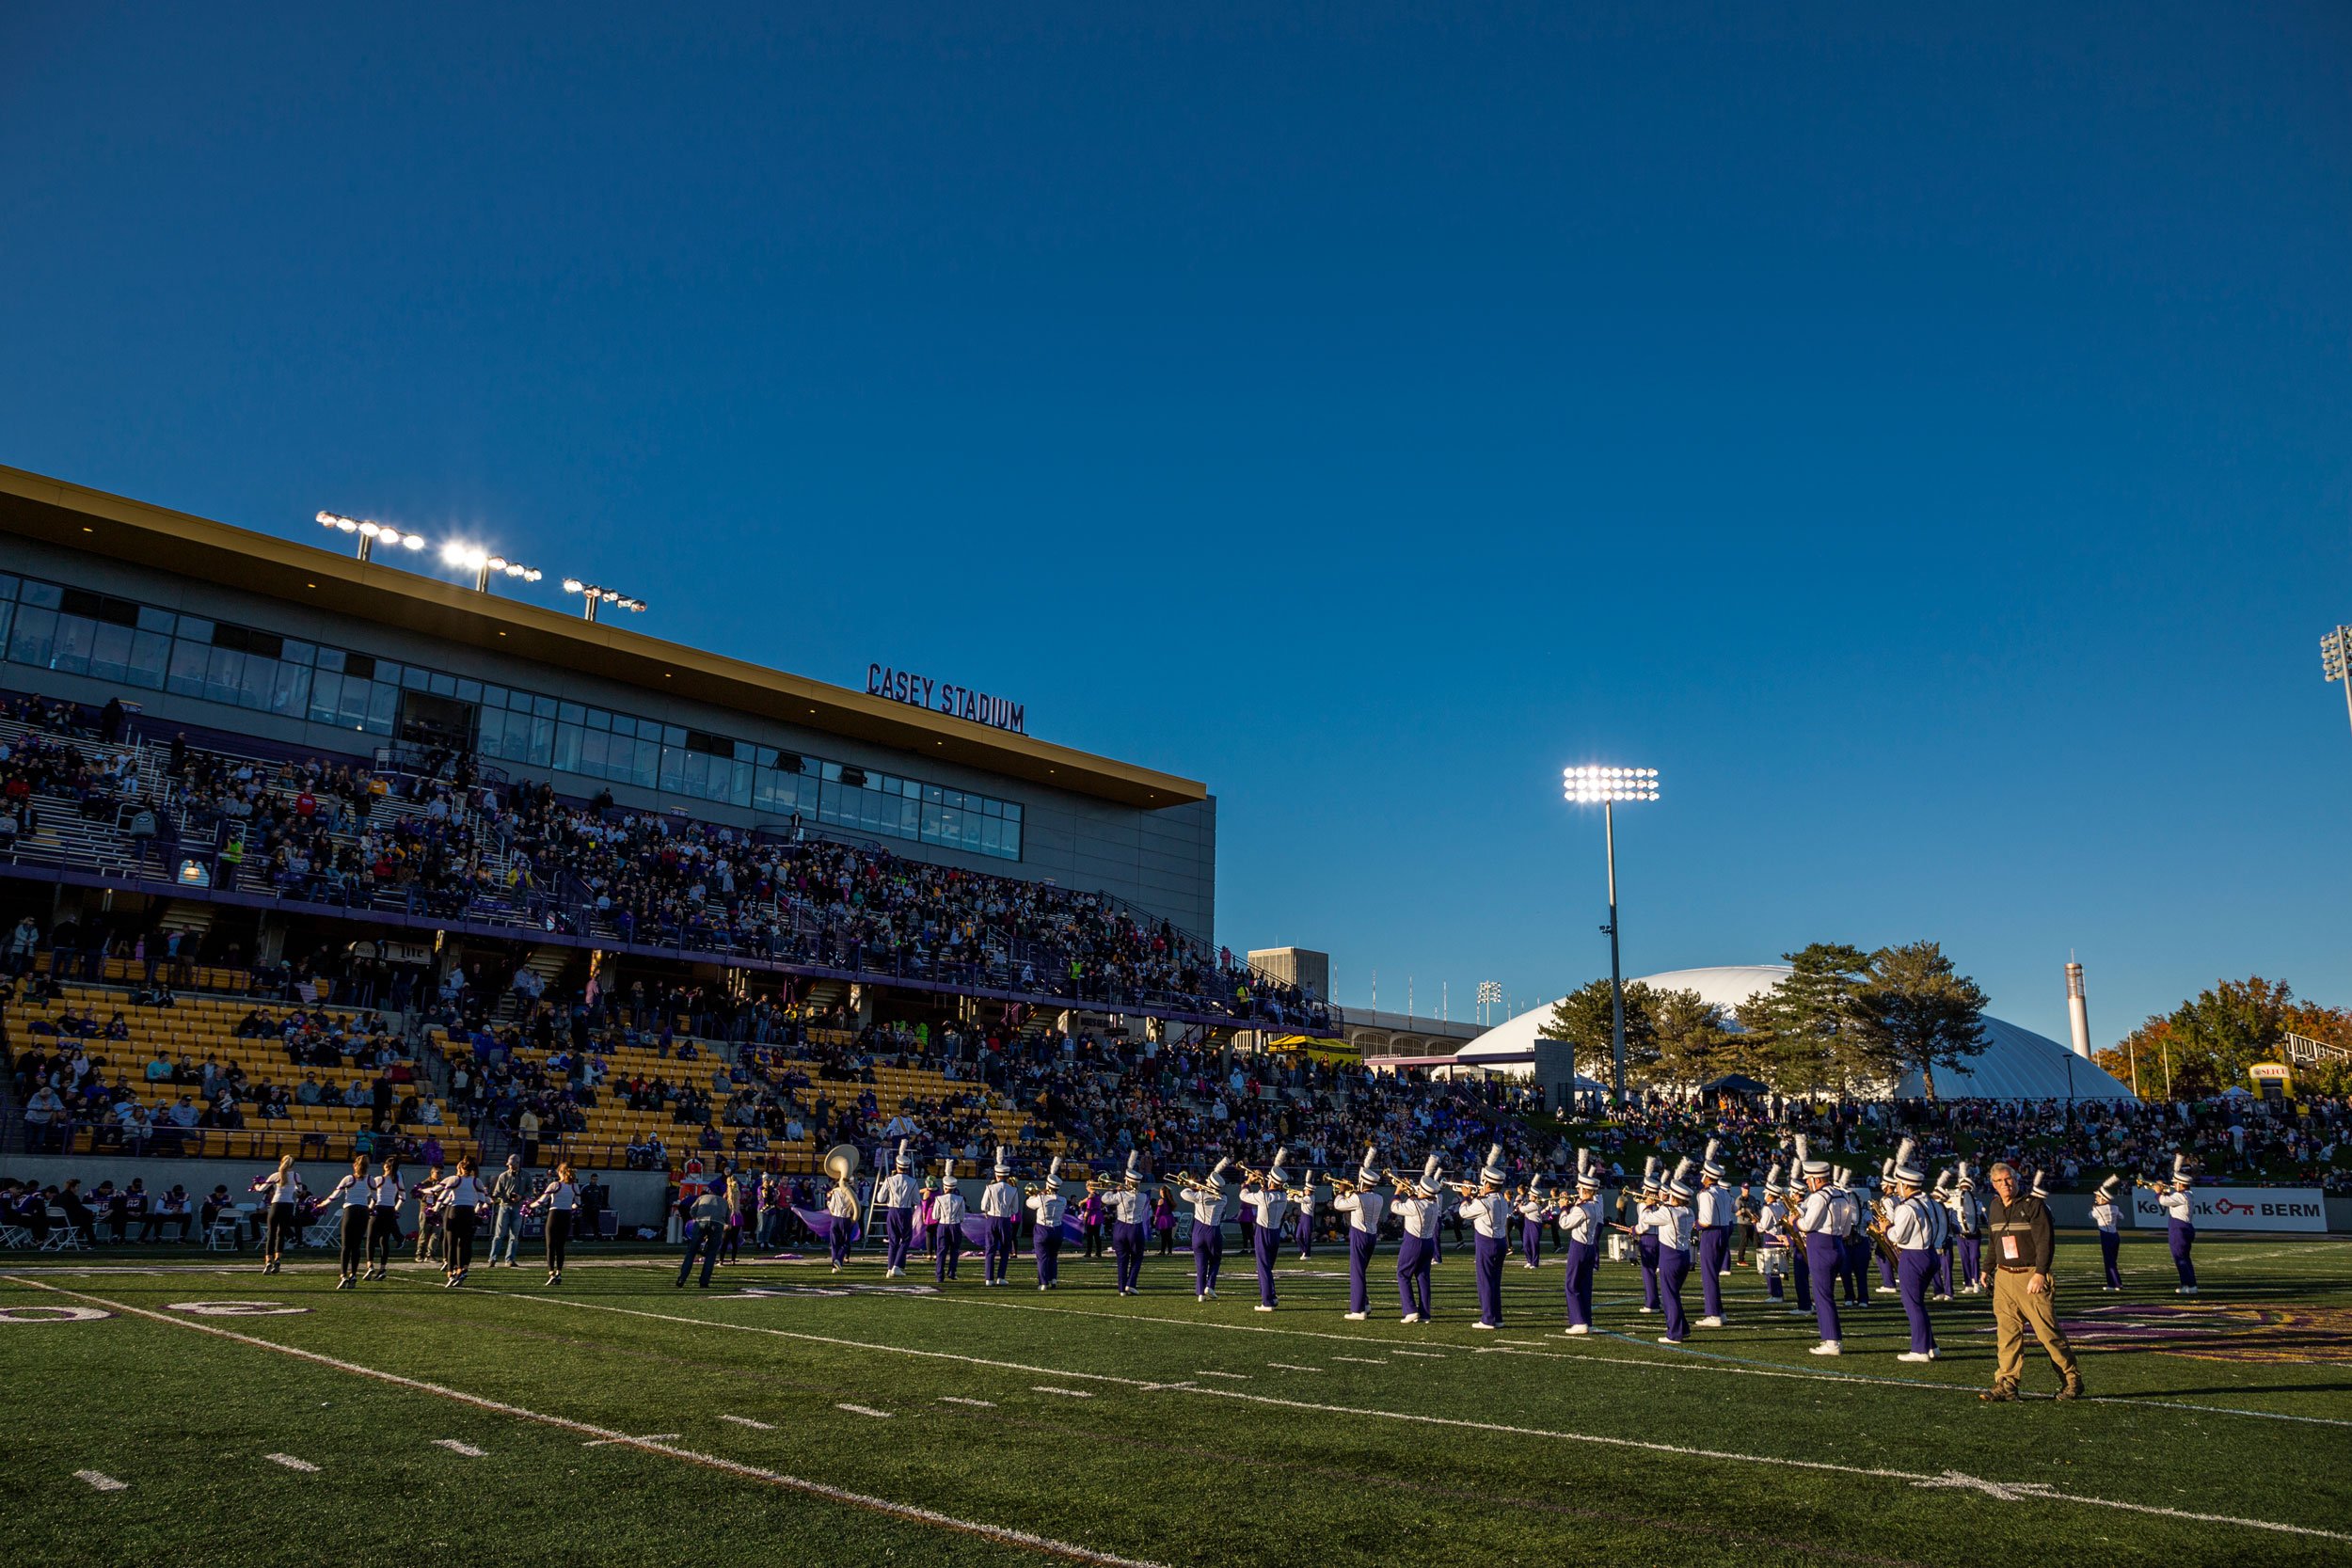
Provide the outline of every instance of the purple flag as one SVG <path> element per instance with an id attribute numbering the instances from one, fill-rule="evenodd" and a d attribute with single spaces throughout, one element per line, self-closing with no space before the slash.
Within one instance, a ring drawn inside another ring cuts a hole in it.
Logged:
<path id="1" fill-rule="evenodd" d="M 793 1206 L 792 1212 L 804 1223 L 820 1242 L 831 1241 L 834 1226 L 838 1223 L 850 1226 L 851 1244 L 858 1241 L 858 1227 L 853 1220 L 840 1219 L 827 1212 Z"/>

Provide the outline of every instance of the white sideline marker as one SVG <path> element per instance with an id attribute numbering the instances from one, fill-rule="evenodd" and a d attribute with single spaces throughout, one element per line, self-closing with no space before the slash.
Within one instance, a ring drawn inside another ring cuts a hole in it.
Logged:
<path id="1" fill-rule="evenodd" d="M 1291 1371 L 1313 1373 L 1319 1372 L 1322 1369 L 1312 1367 L 1285 1363 L 1268 1362 L 1269 1367 Z"/>
<path id="2" fill-rule="evenodd" d="M 433 1446 L 441 1447 L 464 1457 L 476 1458 L 486 1456 L 486 1451 L 471 1445 L 453 1439 L 434 1440 Z"/>
<path id="3" fill-rule="evenodd" d="M 1032 1391 L 1047 1394 L 1080 1399 L 1090 1399 L 1095 1396 L 1089 1392 L 1051 1386 L 1033 1386 Z"/>
<path id="4" fill-rule="evenodd" d="M 1384 1366 L 1389 1364 L 1385 1359 L 1341 1355 L 1334 1355 L 1333 1360 L 1366 1365 Z"/>
<path id="5" fill-rule="evenodd" d="M 765 1431 L 773 1430 L 772 1424 L 752 1418 L 734 1415 L 723 1414 L 719 1418 L 725 1421 L 753 1429 Z"/>
<path id="6" fill-rule="evenodd" d="M 848 1402 L 837 1402 L 835 1408 L 847 1412 L 873 1418 L 892 1418 L 893 1413 L 860 1404 Z"/>
<path id="7" fill-rule="evenodd" d="M 126 1490 L 129 1484 L 96 1470 L 80 1470 L 73 1473 L 77 1478 L 100 1492 L 111 1492 Z"/>
<path id="8" fill-rule="evenodd" d="M 1397 1349 L 1388 1353 L 1393 1355 L 1430 1359 L 1443 1359 L 1448 1358 L 1441 1354 L 1409 1350 Z"/>
<path id="9" fill-rule="evenodd" d="M 294 1470 L 306 1473 L 319 1473 L 321 1466 L 293 1455 L 280 1452 L 272 1452 L 263 1456 L 268 1460 Z"/>
<path id="10" fill-rule="evenodd" d="M 1196 1377 L 1201 1377 L 1239 1381 L 1249 1381 L 1248 1374 L 1238 1374 L 1220 1371 L 1201 1370 L 1195 1373 Z"/>
<path id="11" fill-rule="evenodd" d="M 583 1443 L 582 1447 L 611 1446 L 616 1444 L 633 1445 L 675 1440 L 683 1434 L 676 1433 L 645 1433 L 639 1436 L 628 1436 L 596 1439 Z"/>

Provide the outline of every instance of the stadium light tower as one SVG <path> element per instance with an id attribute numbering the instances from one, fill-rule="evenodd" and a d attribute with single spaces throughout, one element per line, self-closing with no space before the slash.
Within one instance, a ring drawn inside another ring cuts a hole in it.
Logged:
<path id="1" fill-rule="evenodd" d="M 487 552 L 477 546 L 453 542 L 444 545 L 440 555 L 443 562 L 475 572 L 475 592 L 487 594 L 493 576 L 501 576 L 528 582 L 538 582 L 544 575 L 541 571 Z"/>
<path id="2" fill-rule="evenodd" d="M 1501 1005 L 1503 1000 L 1503 992 L 1498 981 L 1486 980 L 1480 983 L 1475 996 L 1480 1011 L 1480 1022 L 1483 1027 L 1489 1023 L 1489 1010 Z"/>
<path id="3" fill-rule="evenodd" d="M 362 562 L 371 561 L 373 545 L 380 540 L 389 546 L 399 546 L 412 551 L 421 549 L 427 543 L 422 536 L 372 521 L 354 518 L 322 510 L 315 516 L 321 525 L 356 537 L 356 558 Z"/>
<path id="4" fill-rule="evenodd" d="M 2348 717 L 2352 719 L 2352 626 L 2341 625 L 2321 640 L 2324 676 L 2327 681 L 2344 684 Z"/>
<path id="5" fill-rule="evenodd" d="M 600 604 L 611 604 L 619 609 L 634 612 L 642 612 L 647 608 L 644 602 L 613 590 L 575 578 L 565 578 L 562 585 L 565 594 L 582 596 L 584 600 L 583 617 L 592 623 L 597 621 Z"/>
<path id="6" fill-rule="evenodd" d="M 1625 1036 L 1623 992 L 1619 950 L 1617 902 L 1613 840 L 1613 804 L 1633 801 L 1656 801 L 1660 797 L 1658 769 L 1605 767 L 1571 767 L 1564 769 L 1564 798 L 1568 803 L 1582 805 L 1597 803 L 1603 805 L 1607 852 L 1609 920 L 1602 928 L 1610 937 L 1613 1080 L 1612 1096 L 1619 1105 L 1625 1100 Z"/>

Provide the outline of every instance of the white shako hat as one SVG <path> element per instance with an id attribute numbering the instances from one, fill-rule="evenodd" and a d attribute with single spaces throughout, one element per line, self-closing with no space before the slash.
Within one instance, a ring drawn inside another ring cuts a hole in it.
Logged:
<path id="1" fill-rule="evenodd" d="M 1965 1192 L 1974 1190 L 1976 1183 L 1968 1164 L 1963 1160 L 1959 1164 L 1958 1190 Z"/>
<path id="2" fill-rule="evenodd" d="M 1503 1163 L 1504 1151 L 1502 1144 L 1497 1143 L 1491 1145 L 1486 1164 L 1480 1174 L 1480 1182 L 1500 1186 L 1508 1180 L 1508 1172 Z"/>
<path id="3" fill-rule="evenodd" d="M 1527 1186 L 1527 1195 L 1530 1199 L 1538 1198 L 1542 1194 L 1548 1178 L 1542 1173 L 1538 1172 L 1531 1175 Z"/>
<path id="4" fill-rule="evenodd" d="M 942 1179 L 944 1182 L 952 1183 L 954 1180 L 954 1172 L 955 1161 L 952 1156 L 942 1159 Z"/>
<path id="5" fill-rule="evenodd" d="M 2120 1175 L 2111 1175 L 2096 1189 L 2098 1197 L 2110 1201 L 2121 1196 L 2124 1185 L 2124 1179 Z"/>
<path id="6" fill-rule="evenodd" d="M 1011 1153 L 1009 1146 L 1000 1145 L 996 1147 L 993 1174 L 998 1180 L 1009 1179 L 1012 1173 Z"/>
<path id="7" fill-rule="evenodd" d="M 1725 1173 L 1718 1162 L 1721 1139 L 1710 1137 L 1707 1142 L 1702 1162 L 1699 1168 L 1702 1175 L 1722 1181 Z"/>
<path id="8" fill-rule="evenodd" d="M 1376 1145 L 1368 1144 L 1365 1148 L 1359 1167 L 1357 1173 L 1357 1185 L 1369 1187 L 1378 1180 L 1379 1172 L 1375 1164 L 1376 1153 Z"/>
<path id="9" fill-rule="evenodd" d="M 1058 1155 L 1051 1160 L 1044 1182 L 1047 1191 L 1057 1191 L 1061 1184 L 1059 1174 L 1062 1162 Z"/>
<path id="10" fill-rule="evenodd" d="M 2172 1183 L 2181 1186 L 2193 1186 L 2193 1179 L 2187 1167 L 2187 1158 L 2185 1153 L 2176 1152 L 2173 1158 Z"/>
<path id="11" fill-rule="evenodd" d="M 1925 1186 L 1928 1180 L 1926 1173 L 1915 1164 L 1916 1146 L 1915 1139 L 1905 1138 L 1900 1141 L 1896 1157 L 1889 1163 L 1888 1169 L 1894 1180 L 1916 1187 Z"/>
<path id="12" fill-rule="evenodd" d="M 1934 1182 L 1934 1192 L 1940 1196 L 1948 1195 L 1952 1190 L 1954 1178 L 1951 1170 L 1947 1168 L 1939 1172 Z"/>
<path id="13" fill-rule="evenodd" d="M 1220 1157 L 1216 1162 L 1207 1179 L 1207 1185 L 1220 1191 L 1229 1184 L 1225 1173 L 1231 1164 L 1230 1157 Z"/>
<path id="14" fill-rule="evenodd" d="M 1657 1156 L 1645 1157 L 1645 1169 L 1640 1191 L 1646 1196 L 1655 1196 L 1660 1188 L 1658 1170 L 1660 1160 Z"/>
<path id="15" fill-rule="evenodd" d="M 1283 1164 L 1286 1151 L 1283 1148 L 1278 1146 L 1265 1175 L 1269 1183 L 1276 1186 L 1287 1186 L 1288 1175 Z"/>
<path id="16" fill-rule="evenodd" d="M 1433 1153 L 1426 1159 L 1422 1172 L 1415 1184 L 1418 1192 L 1423 1198 L 1436 1198 L 1442 1191 L 1442 1169 L 1437 1156 Z"/>
<path id="17" fill-rule="evenodd" d="M 1126 1166 L 1122 1179 L 1122 1185 L 1133 1187 L 1140 1185 L 1144 1180 L 1139 1162 L 1139 1151 L 1131 1149 L 1128 1154 Z"/>
<path id="18" fill-rule="evenodd" d="M 1763 1193 L 1767 1198 L 1781 1196 L 1785 1190 L 1782 1181 L 1782 1164 L 1775 1160 L 1769 1167 L 1763 1185 Z"/>
<path id="19" fill-rule="evenodd" d="M 1804 1133 L 1796 1136 L 1796 1168 L 1792 1173 L 1792 1178 L 1800 1172 L 1806 1179 L 1818 1178 L 1828 1179 L 1831 1174 L 1831 1167 L 1826 1161 L 1817 1160 L 1812 1157 L 1808 1139 Z"/>
<path id="20" fill-rule="evenodd" d="M 894 1162 L 894 1169 L 901 1173 L 912 1170 L 912 1163 L 909 1151 L 909 1139 L 902 1138 L 898 1142 Z"/>
<path id="21" fill-rule="evenodd" d="M 1578 1152 L 1577 1184 L 1580 1189 L 1598 1192 L 1601 1187 L 1601 1180 L 1593 1162 L 1592 1151 L 1589 1148 L 1579 1148 Z"/>
<path id="22" fill-rule="evenodd" d="M 2046 1170 L 2037 1168 L 2033 1174 L 2029 1189 L 2029 1196 L 2045 1200 L 2052 1195 L 2045 1189 L 2044 1182 Z"/>
<path id="23" fill-rule="evenodd" d="M 1685 1200 L 1692 1199 L 1695 1191 L 1691 1182 L 1693 1163 L 1688 1156 L 1679 1160 L 1672 1175 L 1663 1185 L 1663 1191 Z"/>

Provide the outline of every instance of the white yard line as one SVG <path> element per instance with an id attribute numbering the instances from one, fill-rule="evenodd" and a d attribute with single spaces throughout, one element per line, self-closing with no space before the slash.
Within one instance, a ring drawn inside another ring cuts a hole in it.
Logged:
<path id="1" fill-rule="evenodd" d="M 1094 1397 L 1093 1393 L 1052 1386 L 1040 1385 L 1032 1386 L 1032 1391 L 1041 1393 L 1078 1399 L 1090 1399 Z M 1152 1387 L 1173 1386 L 1166 1385 L 1156 1385 Z"/>
<path id="2" fill-rule="evenodd" d="M 516 1295 L 508 1299 L 602 1311 L 722 1330 L 753 1333 L 853 1347 L 882 1354 L 957 1361 L 1026 1372 L 1047 1371 L 1058 1376 L 1365 1419 L 1387 1420 L 1545 1439 L 1733 1464 L 1790 1468 L 1899 1481 L 1916 1487 L 1970 1490 L 2006 1501 L 2038 1501 L 2104 1509 L 2320 1539 L 2352 1543 L 2352 1533 L 2276 1521 L 2177 1509 L 2060 1491 L 2039 1482 L 2004 1482 L 1948 1470 L 1931 1473 L 1674 1445 L 1597 1433 L 1523 1427 L 1413 1413 L 1305 1402 L 1228 1388 L 1184 1384 L 1159 1384 L 1105 1374 L 1054 1370 L 985 1358 L 615 1307 L 558 1297 Z M 99 1307 L 114 1304 L 87 1297 Z"/>
<path id="3" fill-rule="evenodd" d="M 861 1404 L 850 1402 L 836 1402 L 835 1409 L 871 1418 L 892 1419 L 894 1413 Z"/>
<path id="4" fill-rule="evenodd" d="M 1219 1371 L 1203 1370 L 1196 1372 L 1195 1376 L 1237 1381 L 1249 1381 L 1248 1375 Z"/>
<path id="5" fill-rule="evenodd" d="M 318 1473 L 321 1467 L 317 1465 L 286 1453 L 275 1452 L 264 1455 L 266 1459 L 288 1468 L 303 1473 Z"/>
<path id="6" fill-rule="evenodd" d="M 723 1414 L 718 1418 L 722 1420 L 752 1429 L 765 1431 L 774 1430 L 771 1423 L 734 1415 Z"/>
<path id="7" fill-rule="evenodd" d="M 970 1398 L 948 1396 L 940 1396 L 938 1402 L 966 1406 L 983 1408 L 996 1408 L 994 1402 Z"/>
<path id="8" fill-rule="evenodd" d="M 1391 1364 L 1385 1358 L 1372 1358 L 1344 1355 L 1335 1355 L 1331 1358 L 1336 1361 L 1375 1366 L 1384 1366 Z"/>
<path id="9" fill-rule="evenodd" d="M 650 1433 L 635 1437 L 592 1439 L 584 1443 L 582 1447 L 612 1446 L 616 1444 L 638 1445 L 674 1440 L 681 1436 L 678 1433 Z"/>
<path id="10" fill-rule="evenodd" d="M 441 1447 L 465 1457 L 475 1458 L 485 1456 L 485 1450 L 454 1439 L 434 1440 L 434 1446 Z"/>
<path id="11" fill-rule="evenodd" d="M 1126 1558 L 1007 1527 L 962 1519 L 916 1505 L 902 1503 L 662 1443 L 644 1441 L 584 1422 L 544 1413 L 234 1331 L 207 1323 L 121 1305 L 18 1276 L 9 1276 L 16 1282 L 161 1323 L 490 1412 L 620 1443 L 729 1474 L 912 1522 L 958 1531 L 1008 1545 L 1110 1568 L 1163 1568 L 1148 1560 Z M 81 1472 L 82 1478 L 103 1490 L 119 1489 L 125 1484 L 93 1472 Z"/>
<path id="12" fill-rule="evenodd" d="M 1269 1367 L 1289 1371 L 1313 1373 L 1319 1373 L 1322 1369 L 1307 1366 L 1277 1362 L 1268 1362 Z"/>
<path id="13" fill-rule="evenodd" d="M 129 1484 L 98 1471 L 92 1470 L 79 1470 L 74 1473 L 75 1477 L 98 1491 L 108 1492 L 126 1490 Z"/>

